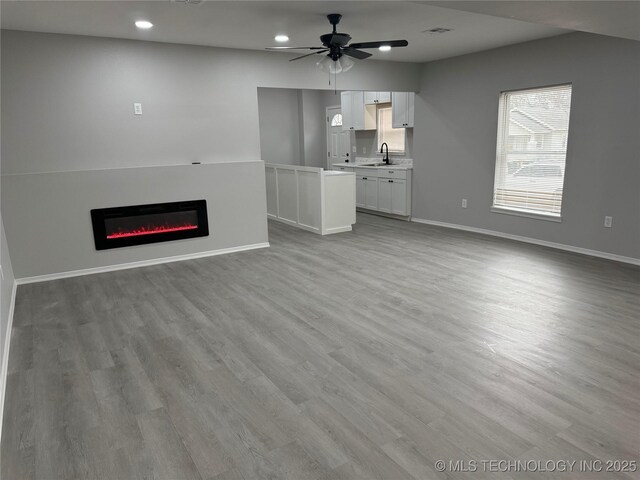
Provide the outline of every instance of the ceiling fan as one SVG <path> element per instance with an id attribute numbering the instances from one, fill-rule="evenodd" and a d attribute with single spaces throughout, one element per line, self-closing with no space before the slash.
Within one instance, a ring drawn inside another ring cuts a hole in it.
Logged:
<path id="1" fill-rule="evenodd" d="M 351 36 L 345 33 L 341 33 L 337 32 L 336 27 L 342 18 L 342 14 L 330 14 L 326 16 L 333 27 L 333 32 L 320 36 L 322 47 L 267 47 L 267 50 L 283 50 L 287 49 L 298 50 L 315 50 L 314 52 L 297 57 L 290 60 L 293 61 L 314 55 L 328 53 L 317 64 L 320 68 L 333 74 L 344 72 L 353 66 L 354 62 L 344 56 L 356 58 L 357 59 L 365 59 L 373 55 L 361 49 L 367 49 L 385 47 L 389 48 L 394 47 L 404 47 L 408 45 L 407 40 L 401 40 L 379 41 L 347 44 L 351 41 Z"/>

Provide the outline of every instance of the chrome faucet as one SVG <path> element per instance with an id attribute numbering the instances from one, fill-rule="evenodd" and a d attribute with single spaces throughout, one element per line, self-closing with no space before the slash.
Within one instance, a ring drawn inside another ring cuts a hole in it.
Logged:
<path id="1" fill-rule="evenodd" d="M 380 149 L 380 153 L 383 153 L 383 147 L 386 147 L 386 152 L 384 157 L 383 158 L 383 162 L 388 165 L 389 164 L 388 147 L 388 146 L 386 142 L 383 142 Z"/>

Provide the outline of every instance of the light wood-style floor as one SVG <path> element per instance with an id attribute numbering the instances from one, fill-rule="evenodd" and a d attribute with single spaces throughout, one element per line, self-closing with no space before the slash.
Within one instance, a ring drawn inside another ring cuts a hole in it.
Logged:
<path id="1" fill-rule="evenodd" d="M 309 479 L 554 478 L 553 473 L 490 474 L 478 463 L 476 473 L 435 472 L 435 461 L 542 460 L 638 460 L 640 441 L 640 268 L 488 237 L 360 214 L 354 232 L 324 237 L 270 222 L 270 249 L 23 286 L 19 286 L 12 339 L 2 439 L 2 479 Z M 639 473 L 617 474 L 557 473 L 557 478 L 635 478 Z"/>

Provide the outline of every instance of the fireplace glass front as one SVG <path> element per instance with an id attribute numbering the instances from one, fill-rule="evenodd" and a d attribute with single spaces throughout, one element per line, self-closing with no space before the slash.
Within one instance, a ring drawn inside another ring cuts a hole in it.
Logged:
<path id="1" fill-rule="evenodd" d="M 205 236 L 209 235 L 206 205 L 206 200 L 191 201 L 129 206 L 91 210 L 95 244 L 97 250 L 108 249 Z"/>

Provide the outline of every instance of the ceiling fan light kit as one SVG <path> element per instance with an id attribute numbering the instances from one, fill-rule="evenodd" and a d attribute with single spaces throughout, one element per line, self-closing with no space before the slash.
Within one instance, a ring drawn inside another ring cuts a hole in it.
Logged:
<path id="1" fill-rule="evenodd" d="M 362 60 L 373 55 L 361 49 L 372 49 L 376 48 L 382 51 L 388 51 L 393 47 L 404 47 L 408 45 L 407 40 L 379 41 L 349 44 L 352 38 L 349 34 L 337 32 L 336 27 L 342 17 L 342 14 L 330 14 L 326 16 L 333 27 L 332 33 L 325 34 L 320 37 L 323 47 L 267 47 L 268 50 L 298 49 L 299 50 L 313 50 L 313 52 L 290 59 L 289 61 L 293 61 L 314 55 L 323 54 L 327 54 L 315 64 L 323 71 L 334 75 L 340 73 L 345 72 L 352 68 L 355 63 L 351 58 Z"/>
<path id="2" fill-rule="evenodd" d="M 325 56 L 315 64 L 321 70 L 326 73 L 333 74 L 337 74 L 345 72 L 352 68 L 355 62 L 349 58 L 345 56 L 340 57 L 336 60 L 334 60 L 328 56 Z"/>

